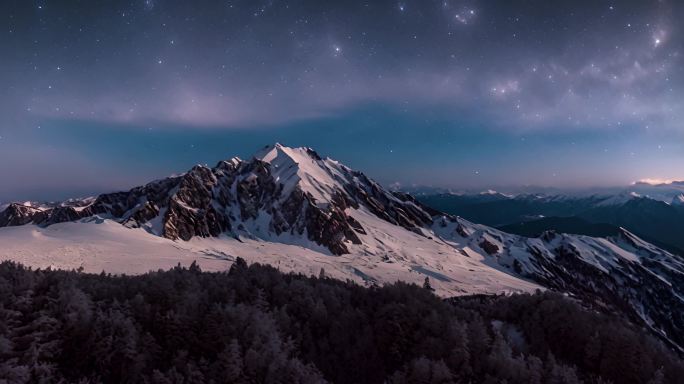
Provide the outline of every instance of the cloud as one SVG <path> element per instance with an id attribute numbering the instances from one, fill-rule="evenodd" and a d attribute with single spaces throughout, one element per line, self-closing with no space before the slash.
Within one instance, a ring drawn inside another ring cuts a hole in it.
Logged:
<path id="1" fill-rule="evenodd" d="M 172 5 L 145 1 L 146 13 L 136 16 L 150 24 L 139 24 L 147 37 L 141 39 L 137 29 L 110 28 L 115 38 L 105 46 L 74 43 L 73 49 L 86 56 L 90 50 L 108 53 L 85 64 L 57 51 L 44 66 L 60 61 L 61 70 L 44 69 L 25 71 L 25 62 L 9 58 L 7 66 L 17 68 L 18 79 L 13 79 L 22 109 L 35 117 L 88 120 L 144 125 L 148 123 L 227 128 L 278 124 L 336 114 L 345 109 L 368 103 L 386 104 L 400 110 L 443 109 L 459 119 L 463 110 L 478 112 L 482 121 L 494 127 L 516 130 L 619 129 L 624 126 L 649 126 L 656 129 L 680 130 L 679 122 L 684 118 L 684 95 L 676 82 L 681 60 L 678 34 L 667 16 L 640 15 L 640 28 L 625 28 L 617 18 L 598 25 L 592 21 L 599 15 L 588 6 L 584 18 L 567 19 L 568 32 L 550 28 L 547 35 L 524 34 L 527 28 L 540 28 L 530 20 L 521 25 L 505 11 L 475 1 L 466 7 L 425 5 L 399 12 L 390 10 L 397 18 L 384 20 L 393 28 L 377 26 L 377 15 L 353 12 L 349 7 L 330 5 L 331 20 L 278 17 L 276 12 L 253 12 L 253 7 L 238 7 L 230 12 L 246 12 L 220 29 L 192 23 L 193 28 L 173 30 L 174 23 L 186 23 L 187 19 L 163 19 L 163 27 L 157 27 L 162 16 L 159 10 Z M 317 15 L 306 8 L 301 14 Z M 426 18 L 415 17 L 418 9 Z"/>
<path id="2" fill-rule="evenodd" d="M 590 129 L 603 128 L 618 129 L 622 126 L 649 126 L 658 129 L 679 129 L 684 113 L 683 98 L 671 82 L 673 64 L 671 60 L 634 51 L 619 57 L 589 57 L 577 64 L 563 63 L 563 57 L 550 58 L 535 64 L 517 63 L 506 66 L 498 65 L 477 69 L 468 67 L 432 68 L 417 65 L 408 72 L 402 68 L 387 70 L 380 75 L 369 69 L 353 63 L 335 63 L 326 58 L 313 60 L 309 65 L 317 69 L 300 74 L 295 68 L 286 69 L 281 77 L 287 80 L 274 79 L 272 75 L 257 73 L 242 79 L 237 77 L 214 83 L 208 74 L 170 81 L 174 73 L 161 72 L 153 74 L 148 82 L 124 88 L 94 85 L 85 93 L 67 83 L 59 94 L 35 96 L 27 102 L 32 114 L 49 117 L 137 124 L 153 122 L 204 127 L 238 127 L 280 124 L 298 120 L 328 116 L 347 108 L 369 103 L 382 103 L 401 109 L 435 108 L 454 111 L 477 110 L 483 121 L 489 121 L 492 126 L 513 129 Z M 79 78 L 74 78 L 70 84 L 79 84 Z"/>
<path id="3" fill-rule="evenodd" d="M 662 185 L 666 185 L 679 184 L 683 183 L 682 181 L 667 179 L 649 178 L 646 178 L 633 182 L 633 185 L 644 184 L 655 186 Z"/>

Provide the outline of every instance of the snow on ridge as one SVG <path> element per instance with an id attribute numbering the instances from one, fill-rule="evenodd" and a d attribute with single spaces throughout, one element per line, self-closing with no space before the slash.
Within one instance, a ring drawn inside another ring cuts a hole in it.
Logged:
<path id="1" fill-rule="evenodd" d="M 488 190 L 480 192 L 480 195 L 497 195 L 500 193 L 496 191 L 491 189 L 488 189 Z"/>
<path id="2" fill-rule="evenodd" d="M 482 191 L 478 194 L 482 196 L 486 195 L 497 196 L 501 196 L 509 198 L 511 198 L 515 197 L 515 195 L 501 192 L 492 189 L 488 189 L 483 191 Z M 453 194 L 455 193 L 451 193 L 449 194 Z M 457 195 L 459 194 L 454 194 Z"/>
<path id="3" fill-rule="evenodd" d="M 273 176 L 277 182 L 283 185 L 283 195 L 287 196 L 297 185 L 305 192 L 310 193 L 318 203 L 329 203 L 335 192 L 344 190 L 341 184 L 335 177 L 348 181 L 342 171 L 350 171 L 338 162 L 328 158 L 324 160 L 317 157 L 311 148 L 306 147 L 292 148 L 277 144 L 268 146 L 255 154 L 254 158 L 270 164 Z"/>
<path id="4" fill-rule="evenodd" d="M 683 193 L 676 196 L 672 199 L 671 205 L 678 205 L 676 206 L 684 205 L 684 193 Z"/>
<path id="5" fill-rule="evenodd" d="M 643 196 L 633 191 L 628 191 L 630 192 L 626 192 L 607 197 L 605 197 L 602 201 L 597 204 L 597 206 L 605 206 L 622 205 L 632 200 L 636 199 L 643 198 Z"/>

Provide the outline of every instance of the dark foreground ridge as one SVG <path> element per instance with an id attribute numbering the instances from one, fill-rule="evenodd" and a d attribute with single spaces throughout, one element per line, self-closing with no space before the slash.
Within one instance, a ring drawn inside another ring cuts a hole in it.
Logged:
<path id="1" fill-rule="evenodd" d="M 34 271 L 12 262 L 0 263 L 0 383 L 318 383 L 322 382 L 345 383 L 675 383 L 684 376 L 684 364 L 651 336 L 618 319 L 586 311 L 561 295 L 550 293 L 508 296 L 472 296 L 443 301 L 425 288 L 399 283 L 381 288 L 368 288 L 326 278 L 323 270 L 318 278 L 281 273 L 272 267 L 246 264 L 239 258 L 228 273 L 202 273 L 196 265 L 132 277 L 87 274 L 63 271 Z"/>

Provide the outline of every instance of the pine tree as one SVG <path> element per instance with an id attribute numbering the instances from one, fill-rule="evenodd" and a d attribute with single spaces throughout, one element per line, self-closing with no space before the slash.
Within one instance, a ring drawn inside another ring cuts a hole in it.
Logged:
<path id="1" fill-rule="evenodd" d="M 663 367 L 660 367 L 654 374 L 647 384 L 664 384 L 665 382 L 665 376 Z"/>
<path id="2" fill-rule="evenodd" d="M 239 257 L 237 257 L 233 264 L 231 266 L 229 272 L 230 274 L 234 274 L 239 272 L 243 272 L 248 269 L 248 266 L 246 262 L 243 258 Z"/>
<path id="3" fill-rule="evenodd" d="M 423 284 L 423 288 L 429 291 L 434 292 L 435 290 L 431 285 L 429 278 L 430 277 L 425 277 L 424 283 Z"/>

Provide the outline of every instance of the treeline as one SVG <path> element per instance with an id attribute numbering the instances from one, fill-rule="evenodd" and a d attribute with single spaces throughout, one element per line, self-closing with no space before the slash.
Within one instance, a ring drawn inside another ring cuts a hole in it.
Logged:
<path id="1" fill-rule="evenodd" d="M 0 263 L 0 383 L 324 383 L 418 383 L 435 384 L 458 383 L 677 383 L 684 377 L 684 366 L 681 360 L 645 333 L 617 319 L 586 311 L 560 295 L 548 292 L 531 295 L 463 297 L 444 302 L 425 288 L 400 283 L 380 288 L 366 288 L 332 279 L 281 273 L 269 266 L 249 265 L 239 258 L 228 273 L 202 273 L 196 265 L 137 276 L 110 276 L 46 270 L 35 271 L 11 262 Z"/>

